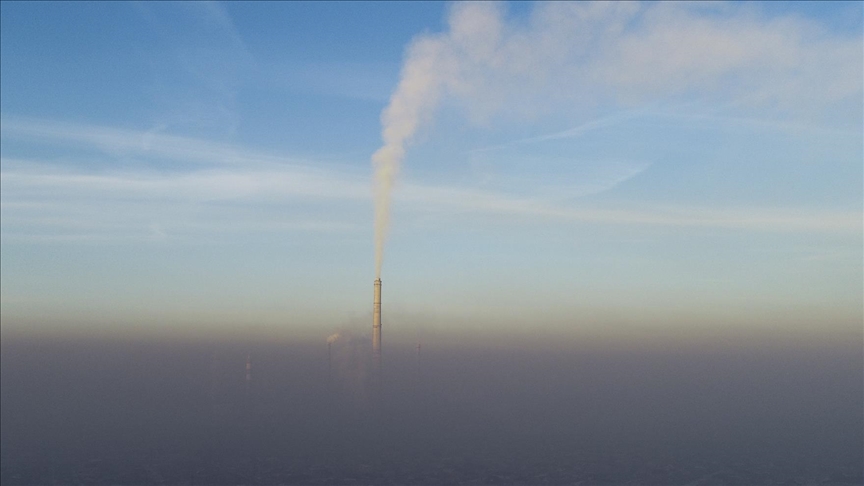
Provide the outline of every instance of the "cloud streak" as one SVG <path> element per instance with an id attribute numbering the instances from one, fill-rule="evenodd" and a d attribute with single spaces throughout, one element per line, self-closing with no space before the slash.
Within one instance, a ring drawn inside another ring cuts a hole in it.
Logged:
<path id="1" fill-rule="evenodd" d="M 4 117 L 0 122 L 3 136 L 21 140 L 43 142 L 55 144 L 59 143 L 96 150 L 111 156 L 132 155 L 139 155 L 151 157 L 162 157 L 180 162 L 210 165 L 262 165 L 273 164 L 282 165 L 294 163 L 309 165 L 310 161 L 270 155 L 248 150 L 242 150 L 232 145 L 163 133 L 156 131 L 139 131 L 110 127 L 32 119 Z"/>
<path id="2" fill-rule="evenodd" d="M 21 122 L 3 119 L 2 136 L 8 140 L 34 140 L 49 146 L 73 146 L 92 153 L 118 157 L 133 155 L 144 160 L 168 158 L 180 167 L 169 170 L 152 167 L 92 169 L 60 164 L 51 160 L 37 160 L 2 156 L 0 163 L 0 207 L 3 239 L 67 240 L 120 237 L 153 241 L 207 234 L 281 231 L 326 232 L 362 232 L 362 215 L 355 210 L 369 200 L 369 177 L 346 166 L 324 166 L 205 140 L 109 128 L 35 121 Z M 726 228 L 753 231 L 777 231 L 853 233 L 861 232 L 862 216 L 859 212 L 803 211 L 796 209 L 737 208 L 731 209 L 662 206 L 616 209 L 583 208 L 538 198 L 520 197 L 468 187 L 431 185 L 409 180 L 392 193 L 400 208 L 400 214 L 409 219 L 426 214 L 442 214 L 448 219 L 458 217 L 501 218 L 516 223 L 604 224 Z"/>

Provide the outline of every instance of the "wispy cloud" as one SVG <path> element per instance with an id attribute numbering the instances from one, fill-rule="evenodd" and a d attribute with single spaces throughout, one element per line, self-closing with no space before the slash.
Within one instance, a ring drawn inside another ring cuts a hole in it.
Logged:
<path id="1" fill-rule="evenodd" d="M 30 119 L 4 117 L 0 122 L 0 133 L 5 137 L 38 141 L 54 144 L 65 144 L 99 151 L 111 156 L 136 155 L 151 157 L 162 157 L 182 162 L 199 164 L 204 166 L 223 165 L 280 165 L 293 164 L 298 167 L 310 168 L 311 161 L 303 159 L 272 155 L 251 150 L 242 149 L 232 145 L 189 137 L 167 134 L 157 130 L 132 130 L 110 127 Z"/>
<path id="2" fill-rule="evenodd" d="M 347 166 L 333 166 L 250 150 L 237 146 L 186 137 L 111 128 L 3 118 L 1 126 L 4 139 L 36 139 L 42 144 L 76 147 L 105 155 L 136 155 L 143 163 L 137 168 L 81 168 L 47 160 L 2 156 L 0 163 L 0 207 L 3 239 L 30 238 L 42 241 L 91 241 L 100 237 L 154 241 L 195 239 L 196 234 L 284 231 L 317 232 L 366 232 L 371 218 L 370 176 Z M 471 187 L 433 185 L 409 179 L 397 187 L 393 197 L 406 217 L 433 213 L 451 217 L 505 218 L 515 223 L 545 221 L 555 224 L 609 224 L 723 228 L 762 231 L 786 231 L 860 233 L 861 213 L 827 212 L 803 212 L 797 209 L 713 208 L 655 206 L 624 209 L 589 209 L 533 197 L 519 197 Z M 153 157 L 178 162 L 175 168 L 147 164 Z"/>
<path id="3" fill-rule="evenodd" d="M 341 199 L 362 199 L 368 197 L 368 185 L 364 185 L 365 180 L 355 178 L 348 174 L 341 174 L 306 171 L 287 168 L 280 170 L 226 170 L 222 169 L 202 170 L 180 174 L 130 171 L 105 174 L 91 174 L 72 171 L 46 171 L 45 164 L 35 164 L 25 161 L 4 159 L 4 167 L 12 168 L 3 172 L 3 182 L 10 193 L 38 195 L 48 198 L 77 194 L 81 197 L 169 201 L 212 201 L 231 200 L 264 201 L 288 198 Z M 24 169 L 28 166 L 36 166 L 36 170 Z"/>
<path id="4" fill-rule="evenodd" d="M 196 133 L 203 127 L 222 134 L 235 132 L 240 122 L 237 101 L 238 92 L 248 76 L 257 66 L 257 61 L 242 37 L 225 5 L 217 2 L 193 2 L 172 5 L 141 2 L 134 5 L 158 41 L 151 48 L 151 70 L 158 74 L 148 89 L 153 107 L 153 121 L 173 130 L 182 129 Z M 162 79 L 171 79 L 168 84 Z M 183 23 L 175 22 L 179 17 Z"/>
<path id="5" fill-rule="evenodd" d="M 687 227 L 708 227 L 765 231 L 803 231 L 852 233 L 862 231 L 862 214 L 853 212 L 807 211 L 780 209 L 744 208 L 718 209 L 703 207 L 650 206 L 639 209 L 587 209 L 550 204 L 540 200 L 515 198 L 492 193 L 466 189 L 421 186 L 408 183 L 396 198 L 426 211 L 476 212 L 526 218 L 530 221 L 537 217 L 572 223 L 649 225 Z"/>

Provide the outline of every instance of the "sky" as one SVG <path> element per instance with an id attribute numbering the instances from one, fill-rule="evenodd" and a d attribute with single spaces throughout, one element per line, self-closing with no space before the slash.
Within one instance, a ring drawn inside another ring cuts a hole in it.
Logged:
<path id="1" fill-rule="evenodd" d="M 862 3 L 451 3 L 426 2 L 140 3 L 2 2 L 0 20 L 0 312 L 3 332 L 178 332 L 193 335 L 263 331 L 282 336 L 327 336 L 336 328 L 366 329 L 371 319 L 372 281 L 375 277 L 373 154 L 399 136 L 400 157 L 383 237 L 384 325 L 397 335 L 521 332 L 566 336 L 601 335 L 631 330 L 672 329 L 676 332 L 801 331 L 817 336 L 859 336 L 863 322 L 864 149 Z"/>

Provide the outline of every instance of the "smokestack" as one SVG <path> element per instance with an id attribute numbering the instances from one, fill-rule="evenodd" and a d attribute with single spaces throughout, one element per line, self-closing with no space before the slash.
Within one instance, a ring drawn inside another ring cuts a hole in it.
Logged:
<path id="1" fill-rule="evenodd" d="M 382 342 L 381 327 L 381 287 L 382 283 L 380 278 L 377 278 L 374 282 L 373 318 L 373 363 L 374 373 L 380 374 L 381 366 L 381 346 Z"/>
<path id="2" fill-rule="evenodd" d="M 416 345 L 416 373 L 415 382 L 416 388 L 419 392 L 421 385 L 422 378 L 421 367 L 421 343 L 418 342 Z"/>
<path id="3" fill-rule="evenodd" d="M 246 366 L 245 385 L 246 397 L 249 398 L 251 393 L 252 369 L 251 358 L 251 354 L 247 354 Z"/>

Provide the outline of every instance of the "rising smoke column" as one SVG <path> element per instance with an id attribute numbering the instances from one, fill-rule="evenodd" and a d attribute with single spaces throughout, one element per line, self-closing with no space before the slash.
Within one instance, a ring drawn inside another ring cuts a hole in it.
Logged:
<path id="1" fill-rule="evenodd" d="M 383 146 L 372 155 L 374 177 L 376 278 L 380 278 L 384 246 L 389 224 L 391 193 L 407 148 L 419 129 L 431 120 L 443 96 L 454 95 L 463 101 L 476 97 L 488 83 L 484 73 L 506 71 L 511 75 L 524 72 L 523 65 L 514 69 L 513 63 L 507 60 L 508 53 L 501 50 L 502 44 L 506 39 L 502 8 L 496 4 L 481 2 L 454 5 L 448 20 L 449 31 L 438 34 L 424 34 L 414 39 L 408 49 L 398 85 L 381 116 Z"/>
<path id="2" fill-rule="evenodd" d="M 380 278 L 383 259 L 383 249 L 389 225 L 389 219 L 391 192 L 408 144 L 415 134 L 421 122 L 432 114 L 440 96 L 440 82 L 435 72 L 437 53 L 441 45 L 435 39 L 424 39 L 413 44 L 411 48 L 398 85 L 381 117 L 383 146 L 373 154 L 372 159 L 375 172 L 374 183 L 375 219 L 375 246 L 376 278 Z"/>

